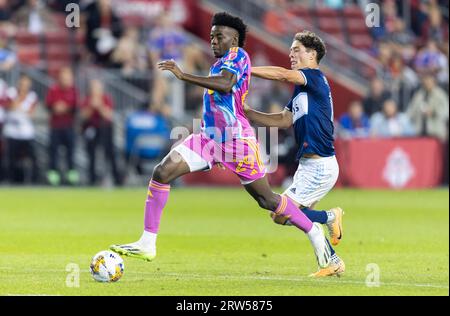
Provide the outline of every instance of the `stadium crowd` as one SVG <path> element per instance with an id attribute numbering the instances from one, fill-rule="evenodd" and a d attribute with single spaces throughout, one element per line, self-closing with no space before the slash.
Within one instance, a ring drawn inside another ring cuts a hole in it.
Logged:
<path id="1" fill-rule="evenodd" d="M 208 73 L 212 59 L 187 37 L 185 32 L 168 11 L 143 26 L 129 24 L 115 12 L 110 0 L 63 1 L 21 0 L 0 0 L 0 91 L 0 127 L 2 135 L 0 143 L 0 180 L 16 183 L 45 181 L 53 185 L 64 183 L 76 185 L 80 183 L 80 177 L 74 162 L 76 138 L 82 137 L 86 156 L 89 162 L 87 184 L 96 185 L 99 181 L 96 171 L 96 148 L 102 146 L 109 163 L 115 184 L 124 184 L 124 171 L 119 158 L 116 162 L 113 141 L 115 102 L 97 78 L 93 78 L 85 95 L 81 96 L 75 80 L 72 66 L 80 64 L 114 70 L 121 79 L 149 93 L 148 101 L 142 106 L 144 110 L 175 124 L 179 124 L 168 102 L 170 91 L 168 80 L 163 73 L 154 71 L 155 62 L 162 59 L 175 59 L 188 73 Z M 379 61 L 382 70 L 370 79 L 370 87 L 366 96 L 349 104 L 347 112 L 336 118 L 336 136 L 342 138 L 367 137 L 402 137 L 423 136 L 436 137 L 444 143 L 448 142 L 448 86 L 449 82 L 448 13 L 444 15 L 448 2 L 433 0 L 412 0 L 410 7 L 411 24 L 404 23 L 402 1 L 376 1 L 381 7 L 381 26 L 371 29 L 372 45 L 367 51 Z M 69 35 L 78 44 L 74 53 L 73 44 L 67 43 L 70 58 L 52 68 L 39 62 L 30 62 L 30 55 L 20 50 L 19 37 L 24 33 L 37 35 L 59 30 L 65 20 L 64 9 L 68 3 L 76 3 L 82 6 L 81 27 Z M 249 104 L 264 111 L 279 112 L 290 98 L 291 88 L 282 84 L 255 79 L 252 83 Z M 48 164 L 43 176 L 35 172 L 37 160 L 33 144 L 35 137 L 33 115 L 39 107 L 47 110 L 49 131 L 48 150 Z M 41 99 L 33 90 L 32 82 L 26 74 L 21 75 L 18 81 L 10 85 L 1 78 L 20 64 L 27 64 L 47 72 L 56 82 Z M 265 0 L 268 6 L 277 12 L 284 10 L 286 19 L 296 19 L 290 10 L 294 6 L 320 5 L 340 11 L 348 5 L 363 7 L 368 1 L 329 0 L 313 1 Z M 296 147 L 292 131 L 280 131 L 280 163 L 296 167 L 292 162 Z M 186 109 L 191 116 L 200 117 L 203 89 L 189 84 L 185 88 Z M 267 31 L 274 34 L 287 32 L 279 21 L 267 15 L 261 18 Z M 252 56 L 252 65 L 267 65 L 269 60 L 262 50 Z M 59 149 L 65 147 L 65 168 L 61 168 Z"/>

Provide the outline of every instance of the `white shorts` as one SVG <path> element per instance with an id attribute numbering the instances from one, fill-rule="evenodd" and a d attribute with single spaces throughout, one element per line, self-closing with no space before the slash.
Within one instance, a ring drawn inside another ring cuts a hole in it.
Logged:
<path id="1" fill-rule="evenodd" d="M 338 179 L 339 171 L 339 167 L 335 156 L 316 159 L 310 158 L 301 158 L 299 162 L 299 166 L 294 176 L 293 183 L 283 194 L 286 195 L 296 202 L 306 207 L 309 207 L 323 198 L 333 187 Z"/>

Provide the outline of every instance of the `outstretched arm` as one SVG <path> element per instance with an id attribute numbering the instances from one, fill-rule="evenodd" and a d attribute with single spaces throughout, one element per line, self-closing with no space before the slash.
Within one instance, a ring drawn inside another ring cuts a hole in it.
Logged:
<path id="1" fill-rule="evenodd" d="M 218 75 L 203 77 L 205 76 L 198 76 L 190 74 L 184 73 L 174 61 L 170 60 L 166 61 L 158 62 L 158 68 L 161 70 L 167 70 L 172 72 L 178 79 L 212 90 L 222 93 L 227 93 L 231 92 L 232 88 L 237 80 L 236 75 L 232 74 L 233 73 L 227 71 L 223 71 Z"/>
<path id="2" fill-rule="evenodd" d="M 261 112 L 250 108 L 247 104 L 244 103 L 244 110 L 247 117 L 252 121 L 258 124 L 269 127 L 276 127 L 286 129 L 293 125 L 293 120 L 292 113 L 285 109 L 282 112 L 270 114 Z"/>
<path id="3" fill-rule="evenodd" d="M 282 67 L 270 66 L 264 66 L 262 67 L 252 67 L 252 74 L 257 77 L 270 80 L 274 80 L 292 83 L 296 85 L 305 85 L 305 80 L 302 74 L 297 70 L 290 70 Z"/>

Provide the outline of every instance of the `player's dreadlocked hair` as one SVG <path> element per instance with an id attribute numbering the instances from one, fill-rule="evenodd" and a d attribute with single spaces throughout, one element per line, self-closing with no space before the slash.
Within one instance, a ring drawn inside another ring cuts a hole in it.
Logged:
<path id="1" fill-rule="evenodd" d="M 243 22 L 241 18 L 233 16 L 225 12 L 220 12 L 222 13 L 216 13 L 213 18 L 212 21 L 212 26 L 226 26 L 234 29 L 238 32 L 239 36 L 239 47 L 243 47 L 245 42 L 247 29 L 247 25 Z"/>
<path id="2" fill-rule="evenodd" d="M 316 51 L 317 53 L 317 63 L 319 63 L 326 53 L 326 48 L 324 43 L 322 39 L 314 33 L 306 30 L 295 35 L 294 40 L 296 40 L 300 42 L 306 49 L 312 49 Z"/>

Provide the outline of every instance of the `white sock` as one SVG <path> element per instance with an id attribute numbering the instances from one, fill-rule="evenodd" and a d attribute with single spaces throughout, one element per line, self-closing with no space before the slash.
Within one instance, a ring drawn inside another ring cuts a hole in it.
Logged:
<path id="1" fill-rule="evenodd" d="M 319 244 L 322 240 L 322 236 L 321 231 L 316 225 L 313 225 L 311 229 L 307 234 L 308 237 L 311 243 L 314 247 Z"/>
<path id="2" fill-rule="evenodd" d="M 142 235 L 138 242 L 145 250 L 154 249 L 156 249 L 156 244 L 157 234 L 149 232 L 148 232 L 144 230 Z"/>
<path id="3" fill-rule="evenodd" d="M 334 221 L 335 220 L 335 216 L 334 212 L 330 211 L 326 211 L 328 219 L 327 218 L 327 223 L 330 223 Z"/>

